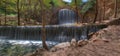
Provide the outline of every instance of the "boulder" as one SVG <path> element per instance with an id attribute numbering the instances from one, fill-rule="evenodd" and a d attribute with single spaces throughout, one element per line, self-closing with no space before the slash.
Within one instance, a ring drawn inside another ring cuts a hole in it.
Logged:
<path id="1" fill-rule="evenodd" d="M 77 46 L 77 42 L 75 38 L 74 37 L 71 41 L 71 45 L 72 47 L 76 47 Z"/>
<path id="2" fill-rule="evenodd" d="M 67 47 L 70 47 L 70 43 L 68 42 L 65 42 L 61 43 L 57 45 L 55 45 L 52 49 L 51 47 L 50 51 L 54 52 L 58 50 L 63 49 Z"/>
<path id="3" fill-rule="evenodd" d="M 86 39 L 84 40 L 79 40 L 77 43 L 78 46 L 83 46 L 87 44 L 88 44 L 88 40 Z"/>

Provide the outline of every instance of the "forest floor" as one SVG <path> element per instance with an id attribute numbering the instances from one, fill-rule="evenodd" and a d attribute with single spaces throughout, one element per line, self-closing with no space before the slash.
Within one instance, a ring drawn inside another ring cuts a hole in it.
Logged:
<path id="1" fill-rule="evenodd" d="M 120 25 L 110 25 L 112 26 L 108 26 L 108 27 L 101 30 L 97 32 L 93 35 L 92 36 L 89 40 L 88 39 L 86 43 L 85 41 L 85 43 L 82 41 L 75 46 L 67 45 L 66 47 L 55 49 L 57 50 L 51 51 L 52 50 L 48 51 L 47 51 L 43 49 L 38 49 L 36 52 L 32 53 L 31 53 L 25 56 L 120 56 L 120 32 L 119 34 L 120 30 Z M 79 45 L 82 43 L 83 43 L 85 44 Z M 53 48 L 55 48 L 54 46 Z"/>

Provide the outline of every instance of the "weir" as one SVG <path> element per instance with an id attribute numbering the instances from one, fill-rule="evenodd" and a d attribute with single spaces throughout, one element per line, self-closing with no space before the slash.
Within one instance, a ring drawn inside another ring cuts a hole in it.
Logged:
<path id="1" fill-rule="evenodd" d="M 91 26 L 81 26 L 83 27 L 79 26 L 70 26 L 72 25 L 68 26 L 62 25 L 63 26 L 55 25 L 53 26 L 46 26 L 46 33 L 47 39 L 45 40 L 49 41 L 62 42 L 70 41 L 74 36 L 77 40 L 84 39 L 88 38 L 87 37 L 87 34 L 91 33 L 89 32 L 94 32 L 99 31 L 97 30 L 107 27 L 103 25 L 104 26 L 93 26 L 95 25 Z M 0 26 L 0 39 L 16 40 L 37 40 L 37 41 L 41 40 L 41 30 L 42 26 Z"/>
<path id="2" fill-rule="evenodd" d="M 54 42 L 58 42 L 56 43 L 71 41 L 72 38 L 76 38 L 77 40 L 86 39 L 88 38 L 88 34 L 92 32 L 95 32 L 101 29 L 107 27 L 104 25 L 97 26 L 95 25 L 89 25 L 81 26 L 77 26 L 74 24 L 76 20 L 76 15 L 74 11 L 67 9 L 61 9 L 58 14 L 59 25 L 47 25 L 45 26 L 46 30 L 46 41 L 51 41 L 47 43 Z M 0 26 L 0 40 L 14 40 L 13 42 L 19 42 L 21 41 L 17 41 L 17 40 L 28 41 L 34 41 L 32 42 L 36 41 L 41 41 L 41 32 L 42 26 Z M 42 42 L 38 42 L 40 43 Z"/>

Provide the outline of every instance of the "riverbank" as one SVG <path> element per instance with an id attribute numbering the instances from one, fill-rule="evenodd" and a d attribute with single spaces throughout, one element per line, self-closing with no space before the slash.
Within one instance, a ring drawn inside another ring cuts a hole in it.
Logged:
<path id="1" fill-rule="evenodd" d="M 119 45 L 120 41 L 120 32 L 119 34 L 120 30 L 120 25 L 111 25 L 113 26 L 108 26 L 108 27 L 97 32 L 86 42 L 88 43 L 82 46 L 76 45 L 78 46 L 70 46 L 72 45 L 62 48 L 61 48 L 55 51 L 47 51 L 43 49 L 38 49 L 37 52 L 35 52 L 31 54 L 31 53 L 28 55 L 25 56 L 32 56 L 34 53 L 34 56 L 38 56 L 36 55 L 41 56 L 119 56 L 120 54 L 120 43 Z M 82 41 L 81 43 L 83 43 Z"/>

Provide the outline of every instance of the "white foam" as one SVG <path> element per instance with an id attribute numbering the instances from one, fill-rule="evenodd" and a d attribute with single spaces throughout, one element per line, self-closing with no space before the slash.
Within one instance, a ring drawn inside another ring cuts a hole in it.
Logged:
<path id="1" fill-rule="evenodd" d="M 1 41 L 4 42 L 6 41 L 14 45 L 17 44 L 27 45 L 38 44 L 36 45 L 42 44 L 42 41 L 36 41 L 24 40 L 4 40 L 0 39 L 0 43 Z M 57 42 L 47 41 L 45 42 L 48 44 L 52 44 L 53 45 L 57 44 Z"/>

